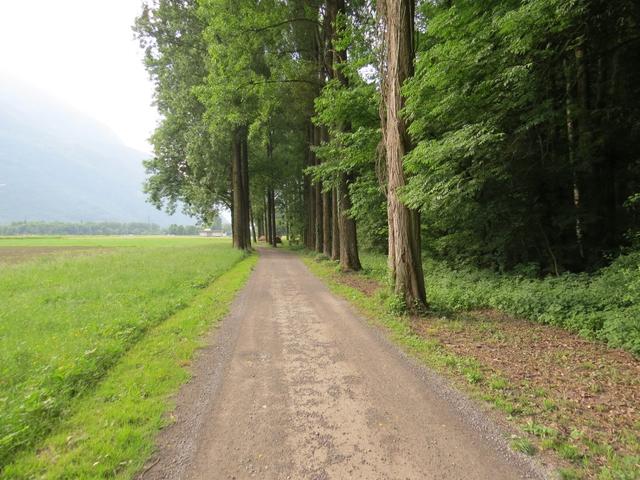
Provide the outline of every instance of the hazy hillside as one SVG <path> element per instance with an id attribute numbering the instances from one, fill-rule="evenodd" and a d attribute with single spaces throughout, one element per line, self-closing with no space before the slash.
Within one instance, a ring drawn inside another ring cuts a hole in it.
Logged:
<path id="1" fill-rule="evenodd" d="M 95 221 L 111 220 L 118 221 L 150 221 L 161 224 L 194 222 L 181 215 L 170 217 L 146 203 L 141 186 L 144 179 L 144 170 L 141 162 L 147 154 L 128 148 L 109 130 L 94 120 L 65 106 L 35 90 L 3 79 L 0 83 L 0 224 L 18 220 Z"/>

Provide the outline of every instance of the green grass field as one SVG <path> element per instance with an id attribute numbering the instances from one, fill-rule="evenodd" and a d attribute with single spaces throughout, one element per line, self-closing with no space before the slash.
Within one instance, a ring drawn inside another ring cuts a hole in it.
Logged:
<path id="1" fill-rule="evenodd" d="M 45 238 L 0 238 L 0 259 L 4 248 L 25 248 L 20 263 L 0 264 L 0 414 L 0 470 L 6 478 L 29 478 L 28 470 L 15 475 L 10 474 L 16 467 L 6 467 L 18 457 L 25 458 L 78 412 L 82 403 L 87 419 L 93 418 L 90 398 L 122 364 L 127 355 L 153 336 L 156 329 L 198 304 L 200 309 L 207 305 L 224 310 L 232 295 L 219 304 L 212 302 L 214 280 L 233 268 L 244 256 L 231 248 L 228 240 L 199 238 L 125 237 Z M 199 311 L 191 311 L 191 318 L 200 318 L 200 328 L 191 329 L 188 340 L 193 342 L 202 331 L 202 325 L 213 322 L 213 317 Z M 157 389 L 166 381 L 175 386 L 177 380 L 171 378 L 171 369 L 182 370 L 174 363 L 158 381 Z M 52 248 L 45 254 L 29 258 L 30 247 Z M 77 254 L 67 248 L 60 248 L 59 253 L 51 247 L 100 247 Z M 145 350 L 136 353 L 144 357 Z"/>

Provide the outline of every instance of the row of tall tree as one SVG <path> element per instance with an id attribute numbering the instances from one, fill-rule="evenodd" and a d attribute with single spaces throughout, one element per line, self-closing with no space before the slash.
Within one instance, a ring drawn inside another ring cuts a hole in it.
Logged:
<path id="1" fill-rule="evenodd" d="M 359 243 L 388 252 L 390 278 L 397 294 L 411 307 L 426 304 L 422 255 L 506 270 L 523 264 L 543 274 L 597 268 L 624 245 L 630 244 L 637 229 L 640 182 L 640 8 L 634 0 L 348 0 L 153 0 L 146 4 L 134 27 L 146 54 L 146 65 L 156 84 L 156 102 L 163 119 L 152 138 L 156 156 L 148 162 L 147 194 L 158 206 L 172 210 L 179 201 L 204 221 L 222 207 L 231 210 L 235 247 L 249 249 L 257 234 L 276 246 L 277 220 L 290 238 L 301 237 L 306 246 L 340 262 L 344 270 L 360 270 Z"/>

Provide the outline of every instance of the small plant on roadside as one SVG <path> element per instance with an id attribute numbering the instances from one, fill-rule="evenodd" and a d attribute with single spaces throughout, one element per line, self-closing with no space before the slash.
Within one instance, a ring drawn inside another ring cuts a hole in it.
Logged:
<path id="1" fill-rule="evenodd" d="M 465 369 L 464 374 L 468 382 L 472 384 L 477 384 L 483 381 L 484 377 L 482 373 L 479 370 L 475 369 Z"/>
<path id="2" fill-rule="evenodd" d="M 581 459 L 582 455 L 577 447 L 568 443 L 564 442 L 560 442 L 555 445 L 555 449 L 559 456 L 565 459 L 570 461 L 575 462 Z"/>
<path id="3" fill-rule="evenodd" d="M 494 390 L 504 390 L 508 388 L 509 386 L 509 382 L 504 377 L 494 376 L 494 378 L 493 376 L 489 382 L 489 384 L 490 388 Z"/>
<path id="4" fill-rule="evenodd" d="M 405 300 L 400 295 L 394 294 L 390 294 L 387 300 L 387 306 L 389 313 L 400 316 L 406 314 L 407 310 L 407 306 Z"/>
<path id="5" fill-rule="evenodd" d="M 555 429 L 536 423 L 532 420 L 528 420 L 523 429 L 523 430 L 536 436 L 542 438 L 555 438 L 558 433 Z"/>
<path id="6" fill-rule="evenodd" d="M 516 451 L 530 456 L 535 455 L 536 451 L 535 447 L 528 439 L 522 438 L 517 438 L 511 441 L 511 448 Z"/>
<path id="7" fill-rule="evenodd" d="M 542 404 L 543 409 L 548 412 L 554 411 L 558 408 L 556 404 L 553 400 L 547 399 L 543 399 Z"/>
<path id="8" fill-rule="evenodd" d="M 578 470 L 571 468 L 561 468 L 558 470 L 558 474 L 561 480 L 579 480 L 583 478 L 583 475 Z"/>

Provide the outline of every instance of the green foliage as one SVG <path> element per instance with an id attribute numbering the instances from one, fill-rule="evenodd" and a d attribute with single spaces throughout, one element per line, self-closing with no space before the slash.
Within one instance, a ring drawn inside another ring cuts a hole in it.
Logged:
<path id="1" fill-rule="evenodd" d="M 352 2 L 350 15 L 340 16 L 337 21 L 337 46 L 348 51 L 348 61 L 338 65 L 346 80 L 342 82 L 335 78 L 326 83 L 320 94 L 315 100 L 315 113 L 314 122 L 328 130 L 328 141 L 315 148 L 316 155 L 322 160 L 322 164 L 305 169 L 312 175 L 314 181 L 321 181 L 325 189 L 336 186 L 340 174 L 350 174 L 349 192 L 352 204 L 349 214 L 356 220 L 358 231 L 358 241 L 362 246 L 382 251 L 386 248 L 387 236 L 386 201 L 377 174 L 378 149 L 381 139 L 378 105 L 380 100 L 377 84 L 362 73 L 361 68 L 370 67 L 376 60 L 369 41 L 375 30 L 375 23 L 365 2 Z"/>
<path id="2" fill-rule="evenodd" d="M 416 147 L 404 160 L 410 179 L 403 198 L 410 205 L 422 210 L 424 240 L 431 255 L 452 260 L 463 260 L 494 269 L 511 270 L 521 264 L 530 264 L 543 273 L 592 269 L 606 263 L 606 255 L 626 243 L 625 231 L 639 227 L 634 195 L 640 190 L 638 130 L 640 126 L 638 48 L 638 4 L 627 0 L 616 2 L 577 0 L 484 1 L 466 0 L 454 2 L 421 2 L 420 44 L 415 75 L 403 88 L 407 98 L 405 111 Z"/>
<path id="3" fill-rule="evenodd" d="M 402 315 L 406 314 L 407 310 L 407 306 L 405 301 L 403 297 L 395 294 L 390 294 L 387 301 L 389 312 L 395 315 Z"/>
<path id="4" fill-rule="evenodd" d="M 455 311 L 485 308 L 494 308 L 533 321 L 561 327 L 589 338 L 601 340 L 613 347 L 623 348 L 640 356 L 640 325 L 637 320 L 640 313 L 640 253 L 631 253 L 618 258 L 609 266 L 593 274 L 565 274 L 559 277 L 539 278 L 515 274 L 499 274 L 492 271 L 468 267 L 453 268 L 442 261 L 425 260 L 424 267 L 428 301 L 433 309 L 445 311 Z M 366 274 L 384 283 L 386 278 L 386 256 L 374 253 L 363 253 L 361 257 Z"/>
<path id="5" fill-rule="evenodd" d="M 0 422 L 0 465 L 5 465 L 20 451 L 40 440 L 66 415 L 75 398 L 88 394 L 105 375 L 152 328 L 186 307 L 195 296 L 214 279 L 241 259 L 241 252 L 230 251 L 228 242 L 196 239 L 101 239 L 65 242 L 80 245 L 94 242 L 103 246 L 130 245 L 110 252 L 90 256 L 37 259 L 23 264 L 4 266 L 0 273 L 0 297 L 3 307 L 0 311 Z M 14 242 L 48 245 L 64 243 L 49 239 L 14 240 Z M 11 240 L 0 240 L 0 244 L 11 244 Z"/>
<path id="6" fill-rule="evenodd" d="M 452 269 L 440 263 L 429 262 L 425 265 L 429 298 L 433 305 L 439 308 L 457 310 L 490 307 L 539 322 L 562 327 L 588 337 L 602 340 L 614 347 L 621 347 L 640 355 L 640 326 L 637 321 L 640 310 L 639 284 L 637 280 L 640 267 L 640 254 L 631 254 L 620 258 L 611 265 L 594 275 L 576 275 L 566 274 L 560 277 L 550 277 L 543 280 L 514 275 L 498 275 L 490 272 L 470 269 Z"/>
<path id="7" fill-rule="evenodd" d="M 490 379 L 489 384 L 490 387 L 495 390 L 504 390 L 508 388 L 509 384 L 508 380 L 505 379 L 501 377 L 494 377 Z"/>

